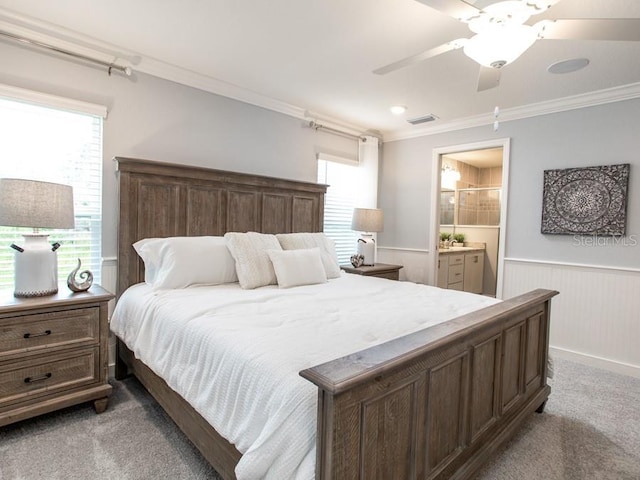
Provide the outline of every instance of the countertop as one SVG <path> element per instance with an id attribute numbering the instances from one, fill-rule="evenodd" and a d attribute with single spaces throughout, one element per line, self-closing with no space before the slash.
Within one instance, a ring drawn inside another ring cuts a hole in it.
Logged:
<path id="1" fill-rule="evenodd" d="M 486 249 L 479 247 L 460 247 L 456 246 L 454 247 L 450 247 L 445 249 L 441 248 L 438 251 L 440 255 L 460 253 L 482 252 Z"/>

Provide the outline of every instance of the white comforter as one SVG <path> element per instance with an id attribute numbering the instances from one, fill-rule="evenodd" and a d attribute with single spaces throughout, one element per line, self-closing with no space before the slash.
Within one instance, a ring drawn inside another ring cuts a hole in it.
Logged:
<path id="1" fill-rule="evenodd" d="M 238 284 L 156 291 L 144 284 L 134 285 L 122 295 L 112 317 L 111 328 L 139 358 L 193 406 L 211 425 L 243 454 L 236 470 L 237 479 L 314 479 L 317 388 L 297 374 L 301 370 L 418 330 L 494 303 L 494 299 L 466 293 L 414 284 L 348 274 L 343 275 L 324 284 L 284 289 L 265 287 L 250 291 L 240 289 Z"/>

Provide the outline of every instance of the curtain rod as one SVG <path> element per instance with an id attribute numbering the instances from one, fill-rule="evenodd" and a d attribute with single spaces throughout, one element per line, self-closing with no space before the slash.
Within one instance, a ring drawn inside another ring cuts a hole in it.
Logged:
<path id="1" fill-rule="evenodd" d="M 108 69 L 108 73 L 110 76 L 113 69 L 120 72 L 127 77 L 131 76 L 132 72 L 131 68 L 107 62 L 80 54 L 41 42 L 0 30 L 0 35 L 4 36 L 25 44 L 49 50 L 85 61 L 102 66 Z"/>
<path id="2" fill-rule="evenodd" d="M 330 127 L 325 126 L 321 124 L 319 124 L 313 120 L 310 120 L 308 126 L 311 128 L 318 130 L 325 130 L 329 132 L 349 138 L 357 139 L 365 142 L 367 141 L 366 137 L 353 134 L 340 130 Z"/>

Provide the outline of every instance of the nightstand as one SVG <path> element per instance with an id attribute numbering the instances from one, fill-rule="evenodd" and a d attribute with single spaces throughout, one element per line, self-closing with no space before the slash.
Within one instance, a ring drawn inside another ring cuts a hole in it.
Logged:
<path id="1" fill-rule="evenodd" d="M 399 280 L 399 270 L 404 267 L 400 265 L 395 265 L 378 263 L 372 266 L 367 266 L 355 267 L 348 265 L 342 265 L 341 269 L 348 273 L 366 276 L 371 276 L 389 279 L 392 280 Z"/>
<path id="2" fill-rule="evenodd" d="M 0 292 L 0 427 L 4 425 L 83 402 L 93 401 L 96 412 L 101 413 L 106 409 L 112 388 L 107 381 L 108 301 L 115 297 L 95 284 L 88 292 L 72 293 L 64 285 L 56 295 L 30 298 L 14 298 L 11 291 Z"/>

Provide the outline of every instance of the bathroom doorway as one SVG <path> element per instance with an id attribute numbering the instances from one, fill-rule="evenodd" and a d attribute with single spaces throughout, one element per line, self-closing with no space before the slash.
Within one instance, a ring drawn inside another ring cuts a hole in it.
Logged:
<path id="1" fill-rule="evenodd" d="M 456 288 L 501 298 L 505 239 L 508 177 L 509 139 L 491 141 L 434 149 L 434 166 L 432 190 L 431 229 L 432 233 L 431 244 L 433 255 L 433 284 L 445 288 Z M 447 235 L 451 236 L 449 241 L 445 240 Z M 464 234 L 463 244 L 459 241 Z M 454 235 L 458 242 L 453 243 Z"/>

